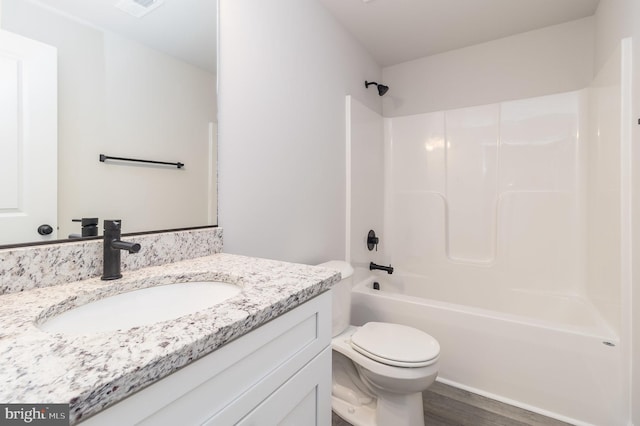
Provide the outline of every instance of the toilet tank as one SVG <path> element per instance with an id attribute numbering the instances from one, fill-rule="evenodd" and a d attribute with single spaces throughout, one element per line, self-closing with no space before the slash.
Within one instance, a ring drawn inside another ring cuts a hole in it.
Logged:
<path id="1" fill-rule="evenodd" d="M 335 261 L 335 260 L 320 264 L 319 266 L 336 270 L 340 272 L 342 276 L 341 281 L 334 285 L 331 290 L 332 294 L 332 336 L 335 337 L 346 329 L 350 325 L 351 302 L 351 295 L 353 274 L 354 270 L 350 264 L 344 261 Z"/>

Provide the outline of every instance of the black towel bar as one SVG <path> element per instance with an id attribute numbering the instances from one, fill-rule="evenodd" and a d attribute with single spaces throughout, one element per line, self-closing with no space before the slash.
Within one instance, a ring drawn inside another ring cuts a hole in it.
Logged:
<path id="1" fill-rule="evenodd" d="M 184 164 L 180 162 L 166 162 L 150 160 L 135 159 L 129 158 L 118 157 L 103 155 L 105 154 L 100 154 L 99 159 L 100 162 L 104 162 L 107 160 L 115 160 L 132 162 L 136 162 L 154 164 L 158 164 L 175 166 L 179 169 L 183 168 Z"/>

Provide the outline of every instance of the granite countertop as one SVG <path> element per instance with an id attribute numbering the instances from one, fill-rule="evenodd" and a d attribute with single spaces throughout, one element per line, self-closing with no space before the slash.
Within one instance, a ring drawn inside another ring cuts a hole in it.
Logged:
<path id="1" fill-rule="evenodd" d="M 69 403 L 71 424 L 75 423 L 122 399 L 325 291 L 340 279 L 339 273 L 328 269 L 220 253 L 215 255 L 127 272 L 117 281 L 101 281 L 99 277 L 73 283 L 41 288 L 0 296 L 0 400 L 4 403 Z M 176 319 L 131 329 L 80 335 L 52 334 L 39 330 L 38 324 L 68 309 L 111 295 L 131 290 L 169 283 L 202 280 L 224 281 L 238 284 L 243 290 L 237 295 L 208 309 Z"/>

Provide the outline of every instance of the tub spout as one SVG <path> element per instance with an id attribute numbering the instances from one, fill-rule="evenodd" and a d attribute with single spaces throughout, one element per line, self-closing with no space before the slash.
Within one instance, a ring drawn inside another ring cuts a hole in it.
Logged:
<path id="1" fill-rule="evenodd" d="M 394 270 L 394 269 L 391 265 L 387 267 L 388 266 L 384 266 L 376 264 L 372 262 L 370 262 L 369 269 L 372 270 L 378 270 L 385 271 L 389 274 L 392 274 Z"/>

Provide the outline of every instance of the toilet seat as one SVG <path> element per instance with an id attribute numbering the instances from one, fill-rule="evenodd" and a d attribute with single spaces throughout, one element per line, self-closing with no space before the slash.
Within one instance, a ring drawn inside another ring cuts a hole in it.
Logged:
<path id="1" fill-rule="evenodd" d="M 360 328 L 355 326 L 349 326 L 343 333 L 337 336 L 332 339 L 332 349 L 342 354 L 351 360 L 356 365 L 377 374 L 375 375 L 390 377 L 399 380 L 415 381 L 432 374 L 437 374 L 439 362 L 439 357 L 434 358 L 427 366 L 412 368 L 401 368 L 380 362 L 355 350 L 351 343 L 351 336 Z"/>
<path id="2" fill-rule="evenodd" d="M 350 344 L 353 349 L 362 355 L 376 361 L 390 366 L 410 368 L 424 367 L 433 363 L 439 357 L 440 347 L 436 339 L 418 329 L 398 324 L 371 322 L 365 324 L 352 334 Z"/>

